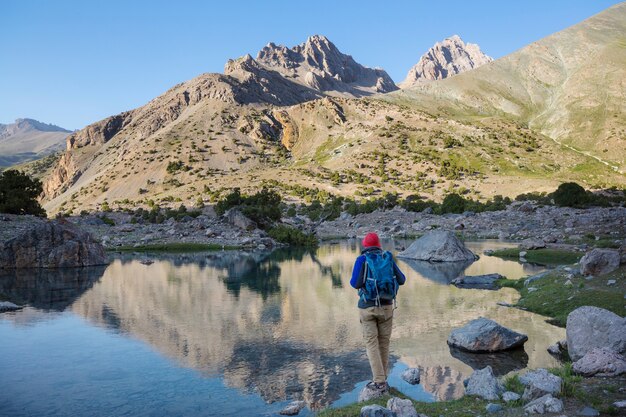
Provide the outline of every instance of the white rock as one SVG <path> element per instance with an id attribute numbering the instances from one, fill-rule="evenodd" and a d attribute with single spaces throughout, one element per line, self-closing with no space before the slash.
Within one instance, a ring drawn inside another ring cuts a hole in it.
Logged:
<path id="1" fill-rule="evenodd" d="M 550 394 L 558 395 L 561 391 L 562 379 L 559 377 L 548 372 L 546 369 L 541 368 L 539 369 L 530 371 L 519 377 L 520 382 L 526 387 L 523 394 L 522 398 L 526 401 L 530 400 Z"/>
<path id="2" fill-rule="evenodd" d="M 510 402 L 519 400 L 521 397 L 520 395 L 516 393 L 511 391 L 508 391 L 502 394 L 502 399 L 506 402 Z"/>
<path id="3" fill-rule="evenodd" d="M 563 411 L 563 402 L 549 394 L 535 399 L 529 403 L 523 409 L 528 413 L 542 414 L 547 413 L 557 413 Z"/>
<path id="4" fill-rule="evenodd" d="M 605 347 L 618 353 L 624 353 L 626 350 L 626 318 L 621 317 L 616 314 L 601 308 L 590 306 L 584 306 L 578 308 L 570 313 L 567 318 L 566 327 L 566 332 L 568 351 L 570 357 L 573 361 L 577 361 L 594 348 L 600 348 Z"/>
<path id="5" fill-rule="evenodd" d="M 387 401 L 387 408 L 393 412 L 395 412 L 397 417 L 418 417 L 418 414 L 410 399 L 402 399 L 395 397 L 393 397 Z"/>
<path id="6" fill-rule="evenodd" d="M 467 395 L 475 395 L 487 400 L 498 400 L 500 393 L 504 391 L 503 386 L 494 375 L 491 367 L 489 366 L 481 370 L 475 370 L 467 381 L 466 392 Z"/>
<path id="7" fill-rule="evenodd" d="M 299 413 L 306 405 L 304 401 L 293 401 L 282 409 L 279 413 L 279 414 L 284 415 L 288 415 L 290 416 L 299 414 Z"/>
<path id="8" fill-rule="evenodd" d="M 420 370 L 417 368 L 410 368 L 406 370 L 401 374 L 401 378 L 410 384 L 415 385 L 419 383 L 420 381 Z"/>

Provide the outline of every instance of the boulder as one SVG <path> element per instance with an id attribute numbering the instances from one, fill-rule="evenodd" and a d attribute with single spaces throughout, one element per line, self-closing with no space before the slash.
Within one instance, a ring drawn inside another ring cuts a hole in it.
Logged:
<path id="1" fill-rule="evenodd" d="M 519 400 L 521 397 L 520 395 L 516 393 L 511 391 L 507 391 L 502 394 L 502 400 L 508 403 L 509 402 L 511 402 Z"/>
<path id="2" fill-rule="evenodd" d="M 401 378 L 407 382 L 412 385 L 417 385 L 420 381 L 420 370 L 417 368 L 410 368 L 406 370 L 401 374 Z"/>
<path id="3" fill-rule="evenodd" d="M 224 216 L 229 223 L 241 229 L 246 230 L 253 230 L 257 228 L 257 226 L 255 222 L 244 215 L 241 211 L 236 208 L 232 208 L 223 214 Z"/>
<path id="4" fill-rule="evenodd" d="M 459 288 L 470 289 L 480 289 L 495 290 L 499 288 L 496 282 L 505 277 L 497 273 L 492 273 L 494 274 L 490 274 L 471 276 L 461 276 L 454 279 L 451 283 Z"/>
<path id="5" fill-rule="evenodd" d="M 526 250 L 530 250 L 541 249 L 546 247 L 546 245 L 545 241 L 538 239 L 526 239 L 520 243 L 520 248 Z"/>
<path id="6" fill-rule="evenodd" d="M 306 405 L 304 401 L 292 401 L 279 412 L 279 414 L 283 415 L 287 415 L 291 416 L 299 414 L 300 412 Z"/>
<path id="7" fill-rule="evenodd" d="M 481 317 L 471 321 L 463 327 L 452 331 L 449 336 L 447 342 L 451 346 L 456 347 L 460 349 L 472 352 L 495 352 L 510 349 L 521 346 L 528 340 L 527 336 L 516 332 L 502 326 L 492 320 Z"/>
<path id="8" fill-rule="evenodd" d="M 503 410 L 503 408 L 501 404 L 488 403 L 485 408 L 488 413 L 496 413 L 502 410 Z"/>
<path id="9" fill-rule="evenodd" d="M 397 417 L 396 414 L 392 411 L 379 405 L 370 405 L 362 407 L 360 413 L 360 417 Z"/>
<path id="10" fill-rule="evenodd" d="M 498 400 L 500 393 L 504 391 L 503 386 L 494 375 L 490 366 L 488 366 L 481 370 L 475 370 L 467 381 L 466 390 L 465 389 L 467 395 L 474 395 L 482 398 L 486 400 Z"/>
<path id="11" fill-rule="evenodd" d="M 541 368 L 539 369 L 530 371 L 519 377 L 520 382 L 526 387 L 522 396 L 522 399 L 526 401 L 542 397 L 548 394 L 553 395 L 558 395 L 561 391 L 562 379 L 559 377 L 548 372 L 546 369 Z"/>
<path id="12" fill-rule="evenodd" d="M 579 262 L 581 275 L 601 275 L 609 273 L 618 268 L 620 264 L 620 256 L 619 251 L 608 249 L 598 249 L 596 248 L 585 254 Z"/>
<path id="13" fill-rule="evenodd" d="M 562 412 L 563 408 L 563 402 L 549 394 L 547 395 L 537 398 L 530 402 L 523 408 L 526 413 L 536 414 L 553 413 L 557 413 Z"/>
<path id="14" fill-rule="evenodd" d="M 607 348 L 618 353 L 624 353 L 626 350 L 626 319 L 612 312 L 601 308 L 590 306 L 584 306 L 578 308 L 570 313 L 567 318 L 566 327 L 566 336 L 569 356 L 573 361 L 577 361 L 594 348 Z"/>
<path id="15" fill-rule="evenodd" d="M 626 360 L 624 356 L 606 348 L 594 348 L 588 352 L 580 359 L 573 363 L 573 371 L 586 377 L 596 376 L 611 377 L 620 375 L 626 372 Z"/>
<path id="16" fill-rule="evenodd" d="M 15 311 L 24 308 L 13 303 L 6 301 L 0 301 L 0 313 L 11 311 Z"/>
<path id="17" fill-rule="evenodd" d="M 40 268 L 81 267 L 107 264 L 106 256 L 103 246 L 89 234 L 66 220 L 44 221 L 40 220 L 31 222 L 17 234 L 6 240 L 0 242 L 0 269 Z"/>
<path id="18" fill-rule="evenodd" d="M 387 401 L 387 408 L 393 412 L 398 417 L 418 417 L 418 414 L 411 400 L 409 399 L 402 399 L 395 397 L 393 397 Z"/>
<path id="19" fill-rule="evenodd" d="M 473 261 L 477 259 L 476 255 L 466 248 L 464 244 L 457 238 L 455 234 L 449 231 L 434 231 L 428 233 L 416 240 L 404 251 L 398 254 L 398 257 L 433 262 L 452 262 Z"/>
<path id="20" fill-rule="evenodd" d="M 387 392 L 382 391 L 374 389 L 370 389 L 367 385 L 360 391 L 358 398 L 358 402 L 362 402 L 371 401 L 369 400 L 380 398 L 386 394 Z"/>

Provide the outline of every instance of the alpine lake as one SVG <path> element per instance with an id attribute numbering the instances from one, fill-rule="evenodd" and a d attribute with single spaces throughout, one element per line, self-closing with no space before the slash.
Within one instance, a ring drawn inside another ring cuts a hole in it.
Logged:
<path id="1" fill-rule="evenodd" d="M 0 314 L 0 373 L 3 383 L 0 398 L 0 414 L 15 416 L 274 416 L 292 400 L 304 400 L 308 405 L 299 415 L 313 415 L 324 407 L 351 404 L 371 376 L 362 338 L 357 309 L 358 294 L 348 285 L 354 260 L 360 252 L 359 241 L 341 241 L 323 244 L 315 250 L 278 249 L 272 252 L 219 251 L 182 254 L 117 254 L 107 267 L 57 270 L 25 270 L 0 277 L 0 293 L 13 302 L 27 305 L 23 310 Z M 408 280 L 398 294 L 392 335 L 390 384 L 417 401 L 439 401 L 463 396 L 463 381 L 474 370 L 490 364 L 499 377 L 529 368 L 556 366 L 559 362 L 546 351 L 547 346 L 565 337 L 565 330 L 546 323 L 546 317 L 500 305 L 496 302 L 515 303 L 519 295 L 514 289 L 486 290 L 460 289 L 448 284 L 465 268 L 397 260 Z M 530 337 L 523 349 L 497 354 L 471 354 L 450 349 L 445 341 L 451 331 L 482 315 Z M 543 267 L 481 255 L 484 250 L 515 246 L 510 243 L 494 241 L 465 242 L 468 248 L 482 257 L 464 270 L 466 275 L 499 273 L 513 280 L 543 271 Z M 399 378 L 406 367 L 420 367 L 421 383 L 413 386 Z M 395 253 L 410 241 L 384 241 L 383 246 Z"/>

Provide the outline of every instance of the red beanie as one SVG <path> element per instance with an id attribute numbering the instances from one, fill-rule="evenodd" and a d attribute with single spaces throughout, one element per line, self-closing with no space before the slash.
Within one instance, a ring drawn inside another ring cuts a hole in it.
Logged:
<path id="1" fill-rule="evenodd" d="M 378 235 L 375 233 L 371 232 L 367 234 L 366 235 L 362 242 L 363 247 L 367 248 L 368 247 L 377 247 L 381 248 L 381 244 Z"/>

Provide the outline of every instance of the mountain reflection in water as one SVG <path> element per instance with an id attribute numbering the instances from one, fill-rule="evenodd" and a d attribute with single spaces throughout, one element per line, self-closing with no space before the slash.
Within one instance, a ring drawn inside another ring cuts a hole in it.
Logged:
<path id="1" fill-rule="evenodd" d="M 371 376 L 364 349 L 356 305 L 358 296 L 348 283 L 355 257 L 359 252 L 358 241 L 322 246 L 313 252 L 301 250 L 281 250 L 271 253 L 217 252 L 188 255 L 169 255 L 149 256 L 155 263 L 145 266 L 136 255 L 119 255 L 100 276 L 76 285 L 76 292 L 59 305 L 91 321 L 141 340 L 181 365 L 199 371 L 208 377 L 223 378 L 224 383 L 245 393 L 256 392 L 267 402 L 304 399 L 312 410 L 328 405 Z M 542 317 L 523 311 L 497 306 L 496 301 L 515 302 L 518 292 L 508 288 L 497 291 L 463 290 L 444 284 L 441 279 L 424 276 L 404 262 L 398 261 L 408 278 L 399 294 L 392 338 L 392 363 L 399 361 L 409 366 L 422 368 L 422 388 L 436 399 L 457 398 L 463 394 L 462 380 L 475 368 L 492 364 L 503 373 L 525 367 L 551 366 L 556 362 L 544 349 L 565 335 L 563 330 L 547 324 Z M 486 356 L 468 356 L 451 353 L 445 341 L 450 331 L 480 316 L 488 317 L 529 336 L 523 355 L 510 360 Z M 528 266 L 484 256 L 465 271 L 467 275 L 496 272 L 513 279 L 526 275 Z M 468 243 L 475 253 L 501 245 L 496 242 Z M 36 292 L 21 294 L 33 306 L 41 305 Z M 4 293 L 8 284 L 0 279 Z"/>

